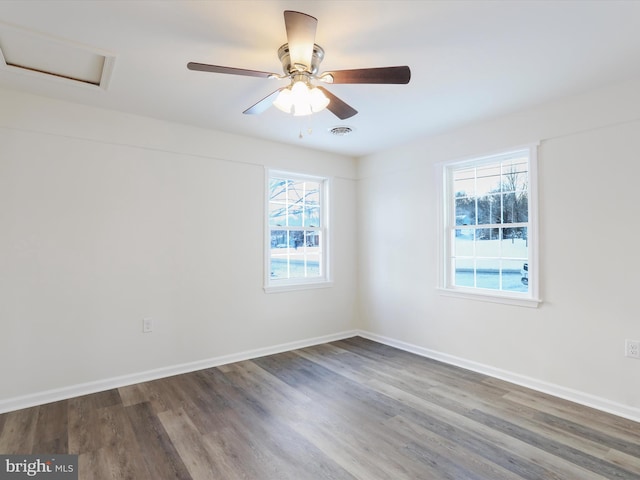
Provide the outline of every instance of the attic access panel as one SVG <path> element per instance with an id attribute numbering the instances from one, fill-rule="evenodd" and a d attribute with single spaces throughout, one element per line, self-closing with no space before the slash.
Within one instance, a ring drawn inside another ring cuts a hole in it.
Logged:
<path id="1" fill-rule="evenodd" d="M 9 71 L 30 74 L 51 79 L 61 79 L 106 89 L 115 57 L 86 46 L 10 26 L 0 24 L 0 67 L 5 68 Z"/>

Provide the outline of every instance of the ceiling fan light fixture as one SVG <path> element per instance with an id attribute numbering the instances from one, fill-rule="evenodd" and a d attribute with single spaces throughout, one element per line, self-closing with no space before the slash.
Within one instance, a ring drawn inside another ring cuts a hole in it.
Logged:
<path id="1" fill-rule="evenodd" d="M 314 87 L 309 90 L 309 99 L 311 108 L 314 112 L 318 112 L 326 108 L 330 101 L 321 90 L 316 87 Z"/>
<path id="2" fill-rule="evenodd" d="M 327 84 L 408 84 L 412 75 L 409 66 L 398 66 L 341 70 L 319 73 L 319 67 L 324 57 L 324 49 L 314 43 L 317 26 L 317 19 L 301 12 L 286 10 L 284 16 L 287 42 L 278 49 L 278 56 L 284 73 L 280 75 L 262 71 L 193 62 L 186 63 L 189 70 L 275 79 L 291 79 L 291 85 L 275 90 L 241 113 L 246 114 L 260 114 L 273 105 L 284 112 L 296 116 L 309 115 L 327 108 L 330 112 L 341 120 L 353 117 L 359 112 L 322 86 L 314 87 L 309 80 L 321 82 Z M 298 81 L 302 84 L 297 87 Z"/>
<path id="3" fill-rule="evenodd" d="M 291 113 L 293 102 L 291 89 L 288 87 L 282 90 L 281 90 L 277 97 L 273 102 L 273 105 L 277 107 L 280 110 L 286 113 Z"/>
<path id="4" fill-rule="evenodd" d="M 303 116 L 318 112 L 326 108 L 329 104 L 329 100 L 323 92 L 316 87 L 312 87 L 306 82 L 301 80 L 294 82 L 291 86 L 281 90 L 273 104 L 277 108 L 286 113 L 291 113 L 295 116 Z"/>

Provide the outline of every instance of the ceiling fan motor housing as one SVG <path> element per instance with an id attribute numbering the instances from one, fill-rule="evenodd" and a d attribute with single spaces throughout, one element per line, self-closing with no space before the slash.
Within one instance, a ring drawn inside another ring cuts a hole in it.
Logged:
<path id="1" fill-rule="evenodd" d="M 300 72 L 307 72 L 312 75 L 314 75 L 318 72 L 320 63 L 321 63 L 324 57 L 324 52 L 323 48 L 314 43 L 311 61 L 311 65 L 292 65 L 290 57 L 289 45 L 285 42 L 278 50 L 278 57 L 281 61 L 283 70 L 286 75 L 291 75 Z"/>

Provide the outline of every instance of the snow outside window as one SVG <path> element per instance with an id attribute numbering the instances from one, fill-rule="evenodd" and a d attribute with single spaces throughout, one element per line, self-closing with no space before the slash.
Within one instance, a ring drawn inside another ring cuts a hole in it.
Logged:
<path id="1" fill-rule="evenodd" d="M 443 293 L 472 297 L 488 300 L 532 306 L 537 305 L 539 271 L 537 265 L 537 244 L 536 147 L 530 147 L 475 159 L 441 164 L 443 182 L 442 195 L 443 210 L 440 288 Z"/>

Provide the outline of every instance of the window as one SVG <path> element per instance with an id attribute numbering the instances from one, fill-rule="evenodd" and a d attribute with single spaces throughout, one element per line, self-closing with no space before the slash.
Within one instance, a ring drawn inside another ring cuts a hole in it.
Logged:
<path id="1" fill-rule="evenodd" d="M 329 179 L 277 171 L 267 171 L 266 252 L 265 290 L 326 286 L 329 282 L 327 258 L 328 254 L 328 217 L 327 212 Z"/>
<path id="2" fill-rule="evenodd" d="M 443 172 L 443 245 L 441 263 L 441 288 L 446 293 L 495 301 L 533 306 L 537 305 L 537 280 L 539 276 L 537 265 L 536 150 L 534 146 L 510 152 L 465 161 L 448 163 L 441 165 Z"/>

